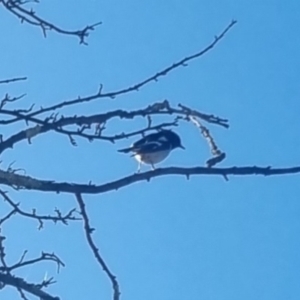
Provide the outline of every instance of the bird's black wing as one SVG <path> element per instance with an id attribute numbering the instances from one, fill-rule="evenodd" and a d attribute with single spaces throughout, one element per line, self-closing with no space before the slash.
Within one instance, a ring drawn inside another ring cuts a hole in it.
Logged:
<path id="1" fill-rule="evenodd" d="M 156 141 L 153 141 L 139 146 L 131 147 L 134 148 L 130 151 L 137 153 L 150 153 L 162 151 L 169 150 L 170 148 L 170 144 L 168 143 Z"/>
<path id="2" fill-rule="evenodd" d="M 157 141 L 160 142 L 167 142 L 167 137 L 166 139 L 165 134 L 166 130 L 162 130 L 162 131 L 150 134 L 137 141 L 134 143 L 133 143 L 132 147 L 139 147 L 145 144 L 149 144 L 148 143 Z"/>
<path id="3" fill-rule="evenodd" d="M 169 149 L 169 146 L 168 139 L 165 134 L 166 130 L 162 130 L 162 131 L 150 134 L 137 141 L 130 146 L 130 147 L 118 150 L 120 152 L 126 153 L 133 152 L 137 152 L 141 151 L 146 153 L 147 152 L 154 152 L 162 150 Z"/>

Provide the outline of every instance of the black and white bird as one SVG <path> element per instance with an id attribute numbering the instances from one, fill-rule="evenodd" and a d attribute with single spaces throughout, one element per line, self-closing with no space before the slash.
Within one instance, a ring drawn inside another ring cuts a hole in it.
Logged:
<path id="1" fill-rule="evenodd" d="M 181 144 L 180 138 L 177 134 L 170 130 L 163 130 L 156 133 L 150 134 L 135 142 L 128 148 L 118 150 L 119 152 L 126 153 L 132 152 L 134 156 L 139 163 L 137 172 L 140 172 L 141 164 L 150 164 L 153 170 L 156 169 L 154 165 L 162 161 L 169 155 L 172 150 L 176 148 L 180 148 L 185 149 Z"/>

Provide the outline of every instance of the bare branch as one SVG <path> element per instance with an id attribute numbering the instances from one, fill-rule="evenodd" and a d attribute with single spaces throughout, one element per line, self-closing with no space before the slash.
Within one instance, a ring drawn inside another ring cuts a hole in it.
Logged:
<path id="1" fill-rule="evenodd" d="M 54 283 L 53 278 L 45 279 L 39 284 L 34 284 L 26 282 L 23 278 L 20 278 L 12 275 L 11 272 L 16 269 L 26 266 L 35 264 L 39 262 L 47 261 L 51 261 L 56 263 L 59 271 L 60 266 L 64 266 L 64 264 L 55 254 L 51 254 L 42 252 L 41 256 L 35 259 L 24 261 L 25 256 L 28 251 L 24 251 L 19 262 L 11 266 L 8 266 L 4 259 L 5 255 L 3 242 L 5 238 L 4 236 L 0 236 L 0 258 L 2 265 L 0 268 L 0 286 L 10 285 L 16 288 L 20 294 L 21 298 L 27 299 L 23 291 L 25 291 L 31 294 L 39 297 L 44 300 L 59 300 L 59 298 L 52 296 L 41 289 L 48 287 L 49 285 Z"/>
<path id="2" fill-rule="evenodd" d="M 5 274 L 1 272 L 0 273 L 0 282 L 5 285 L 9 285 L 15 287 L 18 291 L 23 290 L 44 300 L 60 300 L 60 298 L 58 297 L 53 296 L 48 293 L 47 293 L 41 289 L 40 285 L 29 283 L 22 278 L 14 276 L 10 274 Z M 50 284 L 49 282 L 48 285 Z"/>
<path id="3" fill-rule="evenodd" d="M 24 254 L 21 259 L 18 263 L 17 263 L 11 266 L 5 268 L 5 271 L 11 272 L 12 271 L 19 268 L 34 264 L 39 263 L 37 262 L 51 261 L 55 262 L 57 265 L 57 269 L 59 273 L 60 266 L 65 267 L 65 265 L 59 257 L 53 253 L 48 253 L 42 252 L 41 256 L 37 258 L 29 260 L 23 261 L 25 256 Z M 1 270 L 3 268 L 0 268 L 0 272 Z M 28 251 L 24 252 L 26 254 L 27 252 Z"/>
<path id="4" fill-rule="evenodd" d="M 29 300 L 26 296 L 25 294 L 22 290 L 22 289 L 18 287 L 17 289 L 20 295 L 21 299 L 25 300 Z"/>
<path id="5" fill-rule="evenodd" d="M 210 148 L 213 158 L 211 158 L 206 162 L 206 166 L 208 167 L 212 167 L 224 160 L 226 156 L 226 154 L 220 150 L 216 144 L 216 143 L 209 131 L 204 125 L 202 125 L 199 119 L 192 115 L 191 115 L 187 118 L 198 127 L 201 133 L 207 142 Z"/>
<path id="6" fill-rule="evenodd" d="M 0 113 L 17 116 L 18 120 L 30 121 L 36 123 L 37 125 L 18 132 L 0 143 L 0 153 L 11 147 L 12 149 L 15 144 L 26 139 L 30 144 L 32 138 L 38 135 L 52 130 L 62 134 L 67 135 L 73 145 L 76 145 L 76 142 L 72 136 L 79 136 L 87 139 L 91 141 L 95 139 L 112 142 L 139 134 L 143 134 L 148 131 L 162 129 L 163 127 L 176 126 L 180 115 L 187 119 L 191 116 L 199 118 L 206 122 L 218 125 L 227 128 L 229 127 L 228 120 L 212 115 L 208 115 L 179 104 L 179 108 L 171 107 L 170 103 L 166 100 L 155 103 L 146 107 L 147 108 L 131 111 L 117 110 L 101 114 L 86 116 L 62 117 L 56 121 L 56 117 L 50 122 L 52 118 L 48 118 L 44 121 L 37 118 L 13 111 L 0 109 Z M 147 118 L 147 128 L 129 133 L 117 134 L 113 136 L 107 136 L 101 135 L 105 128 L 100 124 L 105 124 L 110 120 L 115 118 L 126 119 L 133 119 L 137 117 Z M 175 121 L 149 127 L 149 117 L 157 115 L 177 115 Z M 89 134 L 83 132 L 87 129 L 90 129 L 92 124 L 96 124 L 97 128 L 95 134 Z M 80 127 L 77 131 L 67 130 L 62 127 L 76 125 Z M 98 129 L 100 125 L 101 130 Z"/>
<path id="7" fill-rule="evenodd" d="M 13 78 L 4 80 L 0 80 L 0 84 L 6 84 L 18 81 L 27 80 L 27 77 L 19 77 L 17 78 Z"/>
<path id="8" fill-rule="evenodd" d="M 90 227 L 89 220 L 83 199 L 80 193 L 76 193 L 76 198 L 83 218 L 84 224 L 84 229 L 87 241 L 97 261 L 109 278 L 112 284 L 113 290 L 114 291 L 113 296 L 113 300 L 119 300 L 120 294 L 119 285 L 115 275 L 112 274 L 112 273 L 105 262 L 101 256 L 99 252 L 99 250 L 96 246 L 92 238 L 92 234 L 95 229 Z"/>
<path id="9" fill-rule="evenodd" d="M 206 114 L 194 109 L 189 108 L 180 104 L 178 106 L 179 108 L 172 107 L 168 100 L 162 100 L 164 101 L 154 103 L 144 108 L 136 110 L 130 111 L 122 110 L 120 109 L 104 113 L 87 116 L 83 116 L 63 117 L 57 120 L 57 117 L 52 118 L 50 117 L 46 118 L 44 121 L 35 117 L 30 114 L 26 115 L 21 113 L 20 111 L 8 110 L 0 109 L 0 113 L 6 115 L 15 116 L 16 119 L 5 121 L 0 123 L 1 124 L 7 124 L 22 120 L 29 121 L 33 122 L 40 125 L 47 125 L 51 124 L 52 127 L 60 127 L 75 124 L 80 126 L 85 125 L 90 125 L 95 123 L 99 124 L 103 124 L 110 120 L 114 118 L 127 119 L 132 119 L 136 117 L 147 117 L 150 115 L 169 115 L 176 114 L 184 116 L 194 116 L 199 118 L 206 122 L 218 125 L 227 128 L 229 127 L 227 119 L 221 118 L 210 114 Z M 49 122 L 51 119 L 53 122 Z"/>
<path id="10" fill-rule="evenodd" d="M 232 20 L 228 26 L 222 31 L 222 33 L 214 38 L 214 41 L 205 48 L 196 53 L 186 57 L 174 63 L 161 71 L 138 83 L 132 86 L 116 91 L 109 92 L 105 93 L 102 93 L 102 87 L 96 94 L 89 96 L 66 101 L 65 102 L 61 102 L 52 106 L 40 109 L 28 115 L 32 117 L 33 116 L 41 114 L 47 112 L 59 109 L 60 108 L 72 105 L 91 101 L 102 98 L 114 98 L 120 95 L 135 91 L 137 91 L 142 87 L 153 81 L 156 82 L 160 77 L 165 76 L 172 71 L 182 66 L 186 66 L 187 62 L 195 59 L 202 56 L 212 49 L 226 34 L 237 22 L 236 20 Z"/>
<path id="11" fill-rule="evenodd" d="M 8 197 L 7 192 L 3 191 L 0 188 L 0 194 L 9 205 L 13 208 L 11 212 L 5 217 L 1 219 L 0 220 L 0 224 L 9 219 L 12 215 L 17 214 L 21 215 L 25 217 L 37 220 L 39 222 L 39 226 L 38 229 L 42 229 L 44 220 L 45 221 L 52 221 L 56 223 L 60 222 L 65 225 L 68 225 L 68 221 L 82 220 L 80 219 L 82 218 L 75 217 L 74 214 L 76 211 L 76 209 L 71 209 L 70 211 L 63 215 L 57 208 L 55 211 L 56 215 L 53 216 L 49 215 L 40 215 L 36 214 L 36 210 L 34 208 L 31 213 L 26 212 L 20 209 L 19 207 L 19 203 L 15 203 Z"/>
<path id="12" fill-rule="evenodd" d="M 25 96 L 27 95 L 25 94 L 23 94 L 19 96 L 14 97 L 10 97 L 7 93 L 4 98 L 0 101 L 0 109 L 2 110 L 5 105 L 10 102 L 15 102 L 21 99 Z M 25 111 L 23 110 L 23 112 L 27 112 Z M 19 109 L 18 111 L 20 111 Z"/>
<path id="13" fill-rule="evenodd" d="M 52 30 L 58 33 L 66 35 L 76 36 L 80 39 L 80 44 L 88 45 L 85 40 L 89 35 L 90 31 L 92 31 L 103 22 L 98 22 L 94 24 L 89 25 L 82 29 L 73 31 L 63 29 L 43 19 L 37 15 L 32 9 L 28 10 L 21 6 L 27 3 L 27 1 L 6 0 L 1 0 L 0 3 L 2 3 L 5 8 L 11 13 L 20 19 L 22 23 L 24 22 L 41 28 L 45 38 L 48 31 Z"/>
<path id="14" fill-rule="evenodd" d="M 160 168 L 142 173 L 136 173 L 111 182 L 99 185 L 89 184 L 80 184 L 64 182 L 60 183 L 52 181 L 40 180 L 31 177 L 7 172 L 0 169 L 0 184 L 8 185 L 16 189 L 24 189 L 58 193 L 87 194 L 99 194 L 111 191 L 118 190 L 123 187 L 128 186 L 136 182 L 145 181 L 149 182 L 152 178 L 170 175 L 178 175 L 188 177 L 198 175 L 220 176 L 227 177 L 231 175 L 238 176 L 246 176 L 257 175 L 270 176 L 292 174 L 300 173 L 300 166 L 294 167 L 278 168 L 250 166 L 240 167 L 216 168 L 210 168 L 198 166 L 189 168 L 179 167 L 174 167 Z"/>
<path id="15" fill-rule="evenodd" d="M 16 213 L 14 209 L 10 211 L 7 215 L 0 219 L 0 225 L 1 225 L 6 221 L 8 220 Z"/>
<path id="16" fill-rule="evenodd" d="M 6 254 L 5 253 L 3 241 L 6 239 L 5 237 L 1 235 L 0 238 L 0 261 L 2 265 L 5 270 L 7 269 L 7 264 L 5 258 Z"/>

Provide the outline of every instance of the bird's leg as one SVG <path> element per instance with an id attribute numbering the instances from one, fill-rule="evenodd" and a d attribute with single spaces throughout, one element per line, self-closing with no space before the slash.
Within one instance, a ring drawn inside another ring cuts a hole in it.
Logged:
<path id="1" fill-rule="evenodd" d="M 138 163 L 138 168 L 136 173 L 140 173 L 141 169 L 141 162 Z"/>
<path id="2" fill-rule="evenodd" d="M 152 170 L 155 170 L 155 167 L 153 163 L 151 163 L 151 166 Z"/>

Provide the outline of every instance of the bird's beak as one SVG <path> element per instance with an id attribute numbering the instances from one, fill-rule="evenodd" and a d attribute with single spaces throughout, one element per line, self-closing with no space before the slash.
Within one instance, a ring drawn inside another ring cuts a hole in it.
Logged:
<path id="1" fill-rule="evenodd" d="M 178 147 L 182 149 L 185 150 L 185 147 L 181 145 Z"/>

